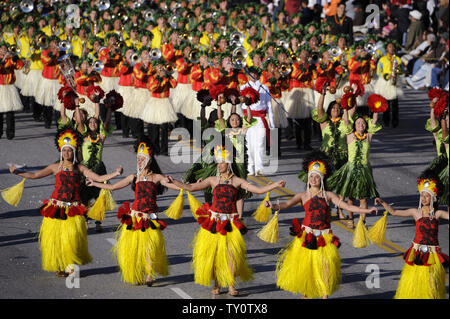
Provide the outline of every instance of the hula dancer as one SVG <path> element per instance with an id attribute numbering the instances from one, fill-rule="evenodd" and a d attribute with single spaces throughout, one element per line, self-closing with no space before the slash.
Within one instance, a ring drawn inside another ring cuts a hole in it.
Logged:
<path id="1" fill-rule="evenodd" d="M 383 200 L 378 197 L 375 201 L 376 204 L 381 204 L 391 215 L 403 217 L 413 217 L 416 224 L 416 231 L 414 239 L 411 246 L 403 255 L 405 262 L 394 298 L 397 299 L 446 299 L 445 271 L 444 267 L 448 267 L 449 261 L 449 257 L 440 250 L 438 239 L 438 234 L 439 220 L 444 219 L 448 220 L 449 216 L 448 212 L 442 210 L 438 210 L 438 200 L 443 190 L 443 186 L 438 177 L 432 171 L 427 170 L 418 178 L 418 189 L 420 194 L 419 207 L 402 210 L 397 210 L 392 207 Z"/>
<path id="2" fill-rule="evenodd" d="M 237 276 L 244 282 L 252 280 L 253 274 L 247 260 L 246 247 L 242 235 L 247 232 L 247 228 L 238 217 L 236 205 L 239 188 L 242 188 L 249 192 L 260 194 L 266 193 L 278 187 L 284 187 L 286 181 L 281 181 L 261 187 L 254 186 L 244 179 L 237 177 L 234 173 L 236 169 L 232 162 L 230 154 L 223 146 L 217 146 L 214 153 L 217 164 L 217 176 L 212 176 L 193 184 L 185 184 L 178 181 L 169 176 L 167 181 L 190 192 L 203 190 L 209 187 L 213 190 L 213 204 L 205 203 L 196 211 L 197 220 L 201 227 L 193 242 L 193 264 L 195 279 L 195 283 L 205 286 L 210 286 L 213 279 L 215 283 L 211 294 L 218 295 L 221 287 L 229 287 L 228 292 L 232 297 L 239 294 L 235 288 Z"/>
<path id="3" fill-rule="evenodd" d="M 165 229 L 166 223 L 158 218 L 157 196 L 162 194 L 167 188 L 178 190 L 180 189 L 172 184 L 165 183 L 165 179 L 154 157 L 154 148 L 146 136 L 136 142 L 135 149 L 137 156 L 137 174 L 131 174 L 114 184 L 104 184 L 88 180 L 87 185 L 110 190 L 118 190 L 131 185 L 135 195 L 133 203 L 126 202 L 119 208 L 117 216 L 121 222 L 118 231 L 118 240 L 113 249 L 115 255 L 122 274 L 122 281 L 138 285 L 146 284 L 150 287 L 157 275 L 165 276 L 169 274 L 169 266 L 165 248 L 165 242 L 161 231 Z"/>
<path id="4" fill-rule="evenodd" d="M 326 298 L 338 290 L 341 280 L 341 262 L 338 250 L 340 243 L 339 238 L 334 235 L 331 229 L 331 216 L 330 203 L 354 213 L 367 214 L 377 212 L 376 208 L 362 208 L 347 204 L 334 193 L 328 190 L 327 179 L 332 172 L 332 164 L 326 155 L 321 151 L 310 153 L 304 160 L 303 169 L 308 177 L 307 188 L 305 192 L 298 193 L 288 201 L 278 204 L 272 204 L 269 200 L 265 205 L 276 210 L 287 209 L 301 202 L 305 209 L 305 216 L 303 220 L 297 218 L 292 221 L 291 234 L 297 236 L 281 252 L 281 257 L 277 260 L 276 275 L 276 285 L 282 289 L 296 294 L 300 294 L 305 298 Z"/>
<path id="5" fill-rule="evenodd" d="M 56 272 L 58 276 L 65 276 L 65 270 L 73 271 L 72 264 L 83 265 L 91 262 L 92 258 L 88 250 L 88 242 L 84 216 L 88 209 L 81 203 L 80 190 L 81 181 L 83 176 L 101 183 L 109 180 L 121 174 L 123 168 L 119 168 L 111 174 L 99 176 L 81 164 L 77 163 L 76 153 L 80 146 L 81 138 L 77 132 L 71 129 L 66 129 L 57 132 L 55 140 L 57 148 L 60 153 L 60 160 L 37 172 L 20 172 L 14 165 L 10 167 L 10 172 L 26 179 L 39 179 L 51 175 L 55 175 L 55 188 L 50 198 L 44 201 L 39 211 L 44 218 L 39 232 L 39 244 L 42 255 L 42 267 L 44 271 Z"/>
<path id="6" fill-rule="evenodd" d="M 377 123 L 378 113 L 374 113 L 372 120 L 367 119 L 363 116 L 357 115 L 352 126 L 349 121 L 348 109 L 344 109 L 344 124 L 347 128 L 348 161 L 342 166 L 329 178 L 328 183 L 329 187 L 334 190 L 336 194 L 340 195 L 344 198 L 349 197 L 349 204 L 353 204 L 355 199 L 360 199 L 360 207 L 367 208 L 367 199 L 378 197 L 378 193 L 372 173 L 372 169 L 369 162 L 370 146 L 373 134 L 377 132 L 381 129 L 381 125 Z M 353 216 L 352 212 L 349 212 L 348 228 L 354 228 Z M 365 221 L 365 215 L 361 214 L 362 221 Z M 342 103 L 347 103 L 344 98 Z"/>

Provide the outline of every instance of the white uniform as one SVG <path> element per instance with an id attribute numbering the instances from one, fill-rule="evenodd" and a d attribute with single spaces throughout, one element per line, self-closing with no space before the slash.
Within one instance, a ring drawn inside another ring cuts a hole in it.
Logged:
<path id="1" fill-rule="evenodd" d="M 263 156 L 265 152 L 265 148 L 266 130 L 262 119 L 257 116 L 253 117 L 259 121 L 247 130 L 246 135 L 246 141 L 248 156 L 248 174 L 251 175 L 263 171 Z M 267 111 L 266 119 L 268 116 L 268 125 L 269 129 L 274 129 L 274 115 L 271 101 L 272 99 L 268 87 L 260 83 L 260 81 L 253 82 L 249 81 L 248 83 L 240 87 L 241 90 L 249 86 L 259 92 L 260 96 L 259 102 L 251 105 L 250 109 L 254 111 Z M 241 108 L 245 109 L 249 106 L 243 104 Z"/>

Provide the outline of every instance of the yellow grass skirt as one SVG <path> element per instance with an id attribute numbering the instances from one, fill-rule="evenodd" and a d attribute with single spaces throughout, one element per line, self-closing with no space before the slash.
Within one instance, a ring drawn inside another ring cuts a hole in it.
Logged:
<path id="1" fill-rule="evenodd" d="M 419 265 L 410 265 L 406 263 L 402 271 L 401 276 L 394 299 L 445 299 L 446 297 L 445 270 L 436 253 L 431 252 L 427 263 L 431 263 L 431 266 Z"/>
<path id="2" fill-rule="evenodd" d="M 236 285 L 236 278 L 240 277 L 241 281 L 245 282 L 253 279 L 253 273 L 247 261 L 246 246 L 242 235 L 235 225 L 231 222 L 232 231 L 222 235 L 219 232 L 214 234 L 204 228 L 200 228 L 193 241 L 193 258 L 192 265 L 194 272 L 195 283 L 205 286 L 210 286 L 212 280 L 217 279 L 219 287 L 227 287 Z"/>
<path id="3" fill-rule="evenodd" d="M 146 276 L 148 275 L 154 280 L 158 275 L 165 276 L 169 275 L 169 265 L 166 253 L 164 238 L 160 229 L 156 229 L 148 228 L 144 233 L 140 230 L 127 230 L 125 225 L 122 224 L 118 229 L 117 234 L 119 238 L 114 246 L 112 251 L 117 259 L 122 275 L 122 280 L 125 282 L 138 285 L 145 284 Z"/>
<path id="4" fill-rule="evenodd" d="M 87 264 L 91 262 L 92 258 L 88 250 L 88 242 L 85 218 L 80 215 L 76 215 L 65 220 L 54 218 L 49 218 L 45 217 L 41 225 L 39 236 L 39 244 L 42 256 L 42 266 L 43 270 L 51 272 L 66 271 L 68 266 L 76 264 L 81 265 Z"/>
<path id="5" fill-rule="evenodd" d="M 277 262 L 276 273 L 276 282 L 277 286 L 284 290 L 297 294 L 301 294 L 309 298 L 317 298 L 330 295 L 338 290 L 341 280 L 341 263 L 338 249 L 332 242 L 333 234 L 323 234 L 326 245 L 314 250 L 303 247 L 303 243 L 307 232 L 303 232 L 302 237 L 297 237 L 287 245 L 285 249 L 280 252 L 281 255 Z"/>

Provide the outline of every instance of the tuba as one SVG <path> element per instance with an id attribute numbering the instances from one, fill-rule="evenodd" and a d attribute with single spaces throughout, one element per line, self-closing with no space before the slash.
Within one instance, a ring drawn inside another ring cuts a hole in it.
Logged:
<path id="1" fill-rule="evenodd" d="M 76 92 L 76 86 L 74 78 L 75 73 L 75 69 L 73 65 L 69 54 L 64 55 L 58 59 L 60 61 L 59 68 L 60 66 L 60 71 L 63 76 L 71 88 Z"/>
<path id="2" fill-rule="evenodd" d="M 394 55 L 393 58 L 393 60 L 391 68 L 391 84 L 395 86 L 397 83 L 397 79 L 398 75 L 402 73 L 401 67 L 402 66 L 398 64 L 396 57 L 396 55 Z"/>
<path id="3" fill-rule="evenodd" d="M 247 56 L 247 52 L 244 47 L 240 46 L 236 48 L 235 48 L 232 53 L 232 57 L 231 62 L 233 66 L 233 68 L 238 69 L 245 67 L 246 63 Z"/>

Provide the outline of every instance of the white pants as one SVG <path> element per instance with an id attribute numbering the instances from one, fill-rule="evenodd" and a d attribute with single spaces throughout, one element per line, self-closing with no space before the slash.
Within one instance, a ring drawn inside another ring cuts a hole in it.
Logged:
<path id="1" fill-rule="evenodd" d="M 263 156 L 265 153 L 265 145 L 266 133 L 264 127 L 253 126 L 248 129 L 246 135 L 246 141 L 248 156 L 248 174 L 254 175 L 253 174 L 259 171 L 263 172 Z"/>

